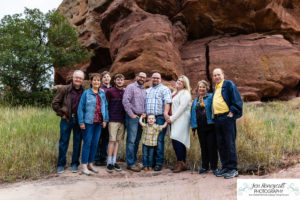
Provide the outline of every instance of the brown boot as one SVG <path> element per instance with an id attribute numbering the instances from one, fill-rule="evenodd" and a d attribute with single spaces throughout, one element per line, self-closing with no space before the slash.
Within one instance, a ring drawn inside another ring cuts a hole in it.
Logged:
<path id="1" fill-rule="evenodd" d="M 178 169 L 179 164 L 179 161 L 178 160 L 175 166 L 176 167 L 174 167 L 170 170 L 174 171 L 177 167 Z"/>
<path id="2" fill-rule="evenodd" d="M 130 170 L 134 172 L 139 172 L 142 170 L 136 165 L 134 165 L 126 169 Z"/>
<path id="3" fill-rule="evenodd" d="M 180 161 L 178 161 L 178 165 L 176 167 L 173 171 L 173 173 L 178 173 L 186 169 L 186 166 L 184 162 Z"/>
<path id="4" fill-rule="evenodd" d="M 187 169 L 186 162 L 185 164 L 182 160 L 181 163 L 182 161 L 182 171 L 188 170 Z"/>

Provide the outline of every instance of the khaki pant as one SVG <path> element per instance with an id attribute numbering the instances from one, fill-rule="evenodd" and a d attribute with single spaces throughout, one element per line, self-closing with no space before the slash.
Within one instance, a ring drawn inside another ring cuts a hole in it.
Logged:
<path id="1" fill-rule="evenodd" d="M 123 138 L 124 135 L 125 129 L 124 123 L 118 122 L 109 122 L 108 126 L 109 134 L 109 141 L 114 141 L 112 142 L 119 141 Z"/>

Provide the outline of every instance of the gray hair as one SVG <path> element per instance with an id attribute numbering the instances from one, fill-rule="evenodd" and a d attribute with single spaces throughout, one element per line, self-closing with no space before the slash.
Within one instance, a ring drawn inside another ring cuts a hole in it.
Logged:
<path id="1" fill-rule="evenodd" d="M 223 75 L 224 73 L 224 71 L 220 68 L 216 68 L 213 70 L 213 74 L 216 70 L 220 70 Z"/>
<path id="2" fill-rule="evenodd" d="M 83 71 L 79 70 L 75 70 L 73 73 L 72 77 L 74 78 L 76 74 L 82 74 L 84 79 L 85 75 Z"/>
<path id="3" fill-rule="evenodd" d="M 152 75 L 152 76 L 156 74 L 160 76 L 161 79 L 161 74 L 158 72 L 154 72 Z"/>

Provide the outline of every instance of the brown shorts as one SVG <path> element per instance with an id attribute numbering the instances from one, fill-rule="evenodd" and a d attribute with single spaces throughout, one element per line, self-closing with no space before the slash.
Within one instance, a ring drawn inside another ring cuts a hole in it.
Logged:
<path id="1" fill-rule="evenodd" d="M 109 141 L 119 141 L 123 138 L 125 130 L 125 128 L 124 123 L 118 122 L 109 122 L 108 126 L 109 136 Z"/>

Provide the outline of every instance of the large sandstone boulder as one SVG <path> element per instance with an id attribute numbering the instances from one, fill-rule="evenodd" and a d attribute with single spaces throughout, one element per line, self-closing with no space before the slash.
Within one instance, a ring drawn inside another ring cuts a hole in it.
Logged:
<path id="1" fill-rule="evenodd" d="M 64 84 L 71 80 L 72 71 L 76 68 L 80 68 L 88 74 L 108 70 L 113 74 L 118 73 L 123 73 L 130 83 L 137 71 L 143 70 L 150 74 L 156 71 L 161 72 L 165 83 L 171 86 L 179 75 L 183 73 L 190 78 L 193 89 L 199 80 L 205 79 L 212 83 L 211 78 L 212 70 L 217 67 L 223 68 L 225 72 L 225 77 L 234 81 L 238 87 L 244 99 L 248 101 L 276 99 L 289 99 L 300 95 L 300 0 L 268 0 L 264 1 L 258 0 L 236 0 L 230 1 L 222 0 L 88 0 L 64 0 L 58 8 L 79 31 L 80 42 L 95 54 L 88 63 L 76 66 L 72 69 L 65 68 L 61 69 L 55 69 L 55 84 Z"/>
<path id="2" fill-rule="evenodd" d="M 225 78 L 234 81 L 238 87 L 245 100 L 251 101 L 256 100 L 262 100 L 287 95 L 288 90 L 290 95 L 293 90 L 295 95 L 297 93 L 300 76 L 300 46 L 292 44 L 284 39 L 282 35 L 273 35 L 252 34 L 248 35 L 241 35 L 233 37 L 217 37 L 201 39 L 189 42 L 182 47 L 181 51 L 183 66 L 185 73 L 191 80 L 193 89 L 198 81 L 204 79 L 211 82 L 210 76 L 213 69 L 220 67 L 225 71 Z"/>
<path id="3" fill-rule="evenodd" d="M 300 1 L 296 0 L 283 0 L 279 1 L 275 0 L 247 0 L 249 1 L 241 0 L 234 0 L 230 1 L 226 0 L 183 0 L 181 13 L 186 17 L 190 37 L 194 39 L 205 37 L 212 35 L 228 33 L 235 34 L 246 34 L 258 32 L 270 32 L 282 34 L 291 41 L 300 42 Z"/>

